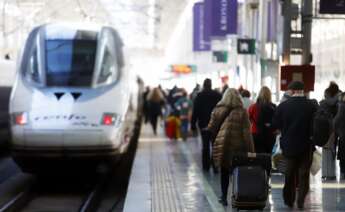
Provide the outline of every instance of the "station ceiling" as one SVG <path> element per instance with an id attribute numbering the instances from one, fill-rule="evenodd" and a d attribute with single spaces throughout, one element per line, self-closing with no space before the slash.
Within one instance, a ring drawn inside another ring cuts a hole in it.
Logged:
<path id="1" fill-rule="evenodd" d="M 117 29 L 123 38 L 126 45 L 133 48 L 164 49 L 166 46 L 182 12 L 187 4 L 189 0 L 1 0 L 2 16 L 2 31 L 4 36 L 9 36 L 19 31 L 30 31 L 32 27 L 45 23 L 60 22 L 92 22 L 106 25 L 110 25 Z"/>

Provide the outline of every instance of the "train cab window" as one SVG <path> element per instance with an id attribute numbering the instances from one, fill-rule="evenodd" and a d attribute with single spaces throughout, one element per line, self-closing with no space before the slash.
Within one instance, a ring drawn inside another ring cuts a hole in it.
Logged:
<path id="1" fill-rule="evenodd" d="M 92 83 L 92 79 L 94 70 L 97 47 L 97 40 L 88 40 L 76 39 L 72 40 L 60 39 L 55 39 L 53 40 L 46 40 L 46 80 L 47 86 L 60 86 L 83 87 L 90 87 Z"/>
<path id="2" fill-rule="evenodd" d="M 98 84 L 109 84 L 113 82 L 117 79 L 117 72 L 116 61 L 108 49 L 107 47 L 104 52 L 103 60 L 102 61 L 100 74 L 98 78 Z"/>
<path id="3" fill-rule="evenodd" d="M 31 78 L 34 82 L 39 83 L 40 81 L 39 71 L 38 64 L 38 55 L 37 48 L 35 48 L 32 53 L 30 57 L 29 56 L 28 66 L 28 70 L 30 74 Z"/>

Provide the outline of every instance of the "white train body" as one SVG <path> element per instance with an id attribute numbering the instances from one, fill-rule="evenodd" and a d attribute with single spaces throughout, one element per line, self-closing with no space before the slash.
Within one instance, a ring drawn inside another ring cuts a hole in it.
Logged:
<path id="1" fill-rule="evenodd" d="M 129 72 L 125 67 L 122 45 L 122 41 L 114 29 L 108 27 L 90 28 L 77 28 L 66 25 L 51 24 L 38 27 L 33 30 L 28 38 L 17 68 L 17 73 L 10 100 L 11 131 L 12 137 L 11 148 L 15 158 L 30 157 L 79 157 L 108 156 L 119 155 L 126 151 L 133 131 L 136 114 L 134 108 L 130 106 L 130 101 L 134 83 Z"/>

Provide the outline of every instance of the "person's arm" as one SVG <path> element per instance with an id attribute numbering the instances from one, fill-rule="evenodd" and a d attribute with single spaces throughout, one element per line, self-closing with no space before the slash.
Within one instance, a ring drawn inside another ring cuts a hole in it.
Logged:
<path id="1" fill-rule="evenodd" d="M 210 120 L 207 126 L 207 129 L 213 133 L 214 134 L 216 134 L 218 129 L 220 128 L 219 125 L 220 123 L 218 122 L 220 122 L 218 117 L 216 113 L 216 110 L 213 110 L 210 117 Z"/>
<path id="2" fill-rule="evenodd" d="M 199 115 L 199 104 L 198 106 L 199 102 L 198 104 L 199 100 L 199 96 L 198 94 L 194 101 L 193 106 L 192 116 L 191 123 L 191 129 L 194 131 L 196 131 L 197 127 L 196 129 L 196 125 Z"/>
<path id="3" fill-rule="evenodd" d="M 180 110 L 180 106 L 181 102 L 180 100 L 177 100 L 174 105 L 174 107 L 178 110 Z"/>
<path id="4" fill-rule="evenodd" d="M 243 126 L 242 130 L 243 138 L 249 148 L 249 152 L 255 152 L 255 149 L 253 140 L 252 136 L 250 132 L 250 123 L 249 118 L 247 112 L 244 112 L 243 115 L 243 121 L 242 119 Z"/>
<path id="5" fill-rule="evenodd" d="M 220 122 L 219 118 L 215 110 L 211 113 L 211 115 L 210 120 L 206 128 L 202 129 L 201 130 L 202 135 L 203 133 L 203 137 L 209 140 L 214 141 L 216 136 L 218 133 Z"/>
<path id="6" fill-rule="evenodd" d="M 276 129 L 273 123 L 274 116 L 277 110 L 277 106 L 274 104 L 271 105 L 271 111 L 272 109 L 270 116 L 271 116 L 270 123 L 271 126 L 270 127 L 272 132 L 275 133 L 277 131 L 277 127 Z"/>
<path id="7" fill-rule="evenodd" d="M 248 109 L 248 113 L 250 122 L 254 122 L 254 104 L 250 105 L 250 107 Z"/>
<path id="8" fill-rule="evenodd" d="M 281 110 L 280 106 L 278 106 L 275 111 L 275 113 L 273 117 L 272 124 L 273 129 L 277 130 L 276 131 L 276 133 L 279 133 L 280 129 L 281 131 L 282 125 L 282 117 Z"/>

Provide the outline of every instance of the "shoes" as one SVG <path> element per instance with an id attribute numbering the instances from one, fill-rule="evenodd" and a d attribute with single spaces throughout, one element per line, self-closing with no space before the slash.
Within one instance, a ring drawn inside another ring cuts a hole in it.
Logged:
<path id="1" fill-rule="evenodd" d="M 297 206 L 299 210 L 303 210 L 304 208 L 304 203 L 298 203 Z"/>
<path id="2" fill-rule="evenodd" d="M 303 210 L 304 208 L 304 200 L 297 200 L 297 206 L 299 210 Z"/>
<path id="3" fill-rule="evenodd" d="M 208 165 L 202 165 L 203 171 L 208 172 L 210 170 L 210 166 Z"/>
<path id="4" fill-rule="evenodd" d="M 219 198 L 218 202 L 219 200 L 219 204 L 220 203 L 224 206 L 228 206 L 228 204 L 226 198 L 220 197 L 222 198 Z"/>
<path id="5" fill-rule="evenodd" d="M 345 180 L 345 174 L 343 173 L 341 173 L 340 178 L 341 180 Z"/>
<path id="6" fill-rule="evenodd" d="M 218 174 L 219 172 L 218 168 L 213 168 L 213 172 L 214 174 Z"/>
<path id="7" fill-rule="evenodd" d="M 323 181 L 327 181 L 336 180 L 336 176 L 323 176 L 322 179 Z"/>
<path id="8" fill-rule="evenodd" d="M 293 208 L 293 203 L 292 203 L 285 201 L 284 200 L 284 204 L 290 208 Z"/>

